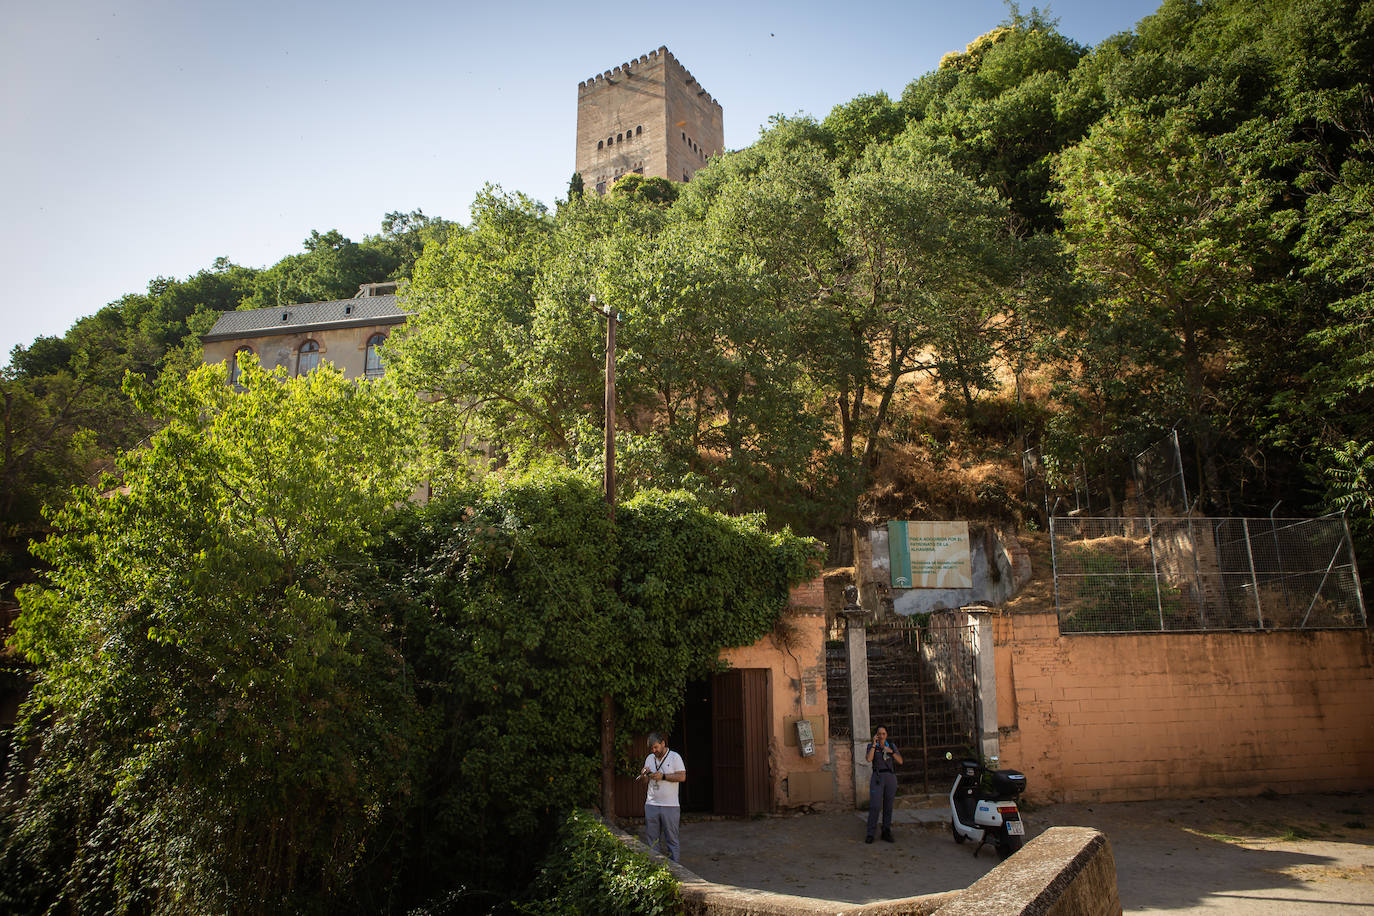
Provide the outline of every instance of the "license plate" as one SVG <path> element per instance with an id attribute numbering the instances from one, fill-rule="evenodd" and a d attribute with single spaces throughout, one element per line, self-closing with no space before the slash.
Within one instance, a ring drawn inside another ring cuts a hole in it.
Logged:
<path id="1" fill-rule="evenodd" d="M 1025 835 L 1024 823 L 1018 820 L 1016 821 L 1007 821 L 1005 824 L 1008 835 Z"/>

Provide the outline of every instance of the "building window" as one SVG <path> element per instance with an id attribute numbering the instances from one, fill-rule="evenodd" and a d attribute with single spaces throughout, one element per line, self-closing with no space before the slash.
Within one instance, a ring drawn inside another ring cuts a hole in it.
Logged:
<path id="1" fill-rule="evenodd" d="M 598 141 L 597 149 L 599 150 L 603 149 L 604 145 L 604 141 Z"/>
<path id="2" fill-rule="evenodd" d="M 384 372 L 384 367 L 379 349 L 386 340 L 386 336 L 379 333 L 372 336 L 367 340 L 365 362 L 365 376 L 369 378 L 380 377 Z"/>
<path id="3" fill-rule="evenodd" d="M 606 189 L 606 185 L 604 181 L 596 183 L 596 192 L 600 195 L 604 195 Z"/>
<path id="4" fill-rule="evenodd" d="M 240 359 L 246 355 L 251 355 L 254 351 L 249 346 L 241 346 L 235 352 L 230 362 L 229 373 L 229 380 L 231 384 L 237 385 L 241 374 Z"/>
<path id="5" fill-rule="evenodd" d="M 304 376 L 318 367 L 320 360 L 320 346 L 315 340 L 307 340 L 301 344 L 298 353 L 297 376 Z"/>
<path id="6" fill-rule="evenodd" d="M 641 135 L 643 130 L 642 125 L 639 126 L 638 125 L 635 132 L 636 136 Z"/>

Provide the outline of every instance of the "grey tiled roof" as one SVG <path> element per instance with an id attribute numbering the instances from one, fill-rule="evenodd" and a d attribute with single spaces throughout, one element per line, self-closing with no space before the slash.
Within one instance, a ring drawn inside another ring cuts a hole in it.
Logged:
<path id="1" fill-rule="evenodd" d="M 210 331 L 201 338 L 206 342 L 219 340 L 378 324 L 399 324 L 410 314 L 399 308 L 396 295 L 383 295 L 223 313 Z"/>

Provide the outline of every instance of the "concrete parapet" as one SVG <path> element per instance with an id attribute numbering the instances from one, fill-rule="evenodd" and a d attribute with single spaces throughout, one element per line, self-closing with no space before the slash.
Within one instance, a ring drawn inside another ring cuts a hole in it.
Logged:
<path id="1" fill-rule="evenodd" d="M 682 876 L 686 870 L 669 864 L 681 882 L 682 912 L 688 916 L 931 916 L 939 912 L 942 905 L 958 896 L 958 892 L 953 892 L 862 904 L 815 899 L 715 884 L 694 877 L 691 881 Z"/>
<path id="2" fill-rule="evenodd" d="M 1114 858 L 1105 835 L 1089 827 L 1052 827 L 967 889 L 859 904 L 790 895 L 713 883 L 676 863 L 662 861 L 680 883 L 681 912 L 689 916 L 1121 916 Z M 611 824 L 607 827 L 625 846 L 658 858 L 637 839 Z"/>
<path id="3" fill-rule="evenodd" d="M 1121 916 L 1122 910 L 1117 886 L 1115 862 L 1106 836 L 1098 831 L 1082 827 L 1053 827 L 1031 841 L 1020 851 L 936 911 L 934 916 Z"/>

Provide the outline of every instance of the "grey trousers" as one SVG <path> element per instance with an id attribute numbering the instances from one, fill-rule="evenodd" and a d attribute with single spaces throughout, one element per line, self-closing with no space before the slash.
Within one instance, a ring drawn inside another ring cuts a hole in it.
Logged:
<path id="1" fill-rule="evenodd" d="M 879 816 L 880 807 L 882 816 L 882 828 L 884 833 L 890 832 L 891 828 L 893 807 L 895 799 L 897 784 L 895 773 L 874 773 L 870 777 L 870 796 L 866 837 L 874 838 Z"/>
<path id="2" fill-rule="evenodd" d="M 664 806 L 645 804 L 646 845 L 652 850 L 658 844 L 661 851 L 665 852 L 669 859 L 675 862 L 679 861 L 679 840 L 680 808 L 676 806 Z"/>

